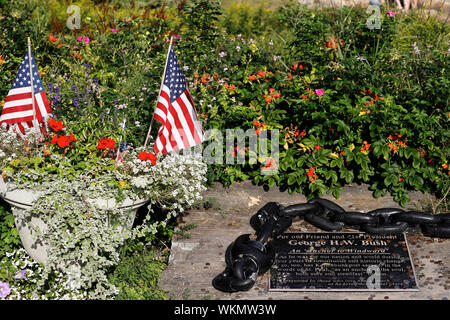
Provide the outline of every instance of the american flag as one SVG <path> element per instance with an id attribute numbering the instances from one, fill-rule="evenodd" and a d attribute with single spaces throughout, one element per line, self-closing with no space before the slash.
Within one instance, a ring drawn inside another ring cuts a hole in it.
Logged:
<path id="1" fill-rule="evenodd" d="M 12 86 L 6 98 L 0 118 L 0 125 L 6 123 L 10 129 L 16 127 L 24 134 L 24 128 L 31 128 L 33 125 L 33 111 L 29 57 L 27 52 L 22 62 Z M 43 117 L 47 118 L 51 111 L 44 89 L 44 86 L 40 78 L 34 57 L 31 53 L 31 70 L 34 88 L 35 106 L 36 119 L 39 123 L 43 123 Z"/>
<path id="2" fill-rule="evenodd" d="M 155 154 L 160 153 L 165 154 L 168 152 L 191 147 L 201 143 L 204 139 L 204 134 L 197 116 L 192 98 L 187 87 L 186 79 L 182 71 L 173 49 L 170 48 L 168 56 L 165 78 L 164 78 L 153 118 L 161 124 L 154 146 Z"/>

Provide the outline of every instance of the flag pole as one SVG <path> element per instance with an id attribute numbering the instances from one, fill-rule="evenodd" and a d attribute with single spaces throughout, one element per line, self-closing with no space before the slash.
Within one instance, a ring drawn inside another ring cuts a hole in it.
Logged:
<path id="1" fill-rule="evenodd" d="M 37 125 L 36 124 L 36 114 L 35 103 L 34 86 L 32 70 L 31 48 L 31 42 L 30 37 L 27 37 L 28 47 L 28 52 L 29 70 L 30 74 L 31 90 L 32 99 L 33 115 L 33 126 Z"/>
<path id="2" fill-rule="evenodd" d="M 125 118 L 122 125 L 122 133 L 118 148 L 118 150 L 116 156 L 115 162 L 117 165 L 117 161 L 119 158 L 120 150 L 122 142 L 123 134 L 124 136 L 126 122 L 126 118 Z"/>
<path id="3" fill-rule="evenodd" d="M 169 56 L 170 52 L 173 42 L 174 37 L 172 34 L 171 38 L 167 55 L 164 69 L 163 76 L 161 82 L 159 93 L 157 98 L 159 99 L 163 86 L 166 73 L 166 70 Z M 154 118 L 153 115 L 152 116 L 149 129 L 145 140 L 144 146 L 144 150 L 146 149 L 146 145 L 147 145 L 150 134 L 151 131 Z M 157 99 L 156 106 L 158 102 L 158 100 Z"/>

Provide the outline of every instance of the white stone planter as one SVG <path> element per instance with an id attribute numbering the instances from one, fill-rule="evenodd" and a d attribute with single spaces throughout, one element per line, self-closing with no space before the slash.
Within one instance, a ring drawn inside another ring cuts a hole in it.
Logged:
<path id="1" fill-rule="evenodd" d="M 48 258 L 47 253 L 47 244 L 32 239 L 35 233 L 34 228 L 38 226 L 42 233 L 47 229 L 46 223 L 38 217 L 33 216 L 30 221 L 21 219 L 14 214 L 15 224 L 25 250 L 36 262 L 45 264 Z M 38 198 L 40 192 L 22 189 L 8 190 L 8 186 L 0 175 L 0 196 L 13 207 L 24 209 L 30 209 Z M 126 223 L 123 227 L 130 229 L 134 222 L 137 210 L 148 201 L 144 199 L 139 199 L 135 201 L 128 198 L 126 198 L 120 205 L 119 209 L 123 209 L 129 213 L 128 218 Z M 100 208 L 109 209 L 117 208 L 115 199 L 111 199 L 107 200 L 103 199 L 87 199 L 86 201 L 97 204 Z"/>

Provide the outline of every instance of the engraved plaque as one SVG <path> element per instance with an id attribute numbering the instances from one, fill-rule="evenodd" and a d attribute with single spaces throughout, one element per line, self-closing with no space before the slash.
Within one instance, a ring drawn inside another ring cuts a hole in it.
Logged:
<path id="1" fill-rule="evenodd" d="M 405 234 L 387 235 L 371 235 L 364 233 L 286 233 L 273 240 L 271 245 L 277 254 L 273 265 L 270 270 L 269 291 L 400 291 L 404 290 L 413 291 L 418 291 L 417 283 L 406 240 Z"/>

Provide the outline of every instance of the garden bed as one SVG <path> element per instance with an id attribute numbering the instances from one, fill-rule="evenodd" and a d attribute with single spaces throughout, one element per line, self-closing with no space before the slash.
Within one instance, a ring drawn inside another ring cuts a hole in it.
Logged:
<path id="1" fill-rule="evenodd" d="M 368 197 L 373 196 L 374 203 L 390 195 L 397 206 L 410 206 L 415 194 L 420 191 L 440 199 L 448 210 L 446 197 L 450 188 L 449 149 L 450 133 L 449 84 L 450 26 L 418 10 L 405 15 L 383 5 L 380 11 L 380 28 L 369 28 L 366 8 L 354 7 L 332 8 L 308 8 L 293 1 L 268 11 L 262 6 L 231 5 L 224 10 L 217 1 L 196 0 L 153 6 L 103 3 L 95 5 L 84 4 L 80 29 L 66 28 L 67 7 L 59 1 L 50 1 L 52 10 L 42 7 L 39 1 L 0 1 L 0 106 L 7 94 L 26 49 L 26 36 L 30 36 L 41 78 L 56 118 L 74 125 L 79 141 L 88 144 L 70 155 L 82 162 L 99 148 L 88 139 L 100 138 L 98 127 L 118 142 L 124 136 L 124 145 L 143 146 L 156 101 L 170 36 L 178 35 L 174 47 L 181 64 L 204 131 L 215 129 L 224 134 L 227 129 L 254 130 L 258 135 L 264 130 L 279 130 L 279 152 L 272 159 L 264 157 L 251 164 L 215 163 L 209 165 L 206 175 L 209 186 L 219 183 L 227 187 L 239 181 L 251 181 L 262 189 L 281 190 L 305 200 L 325 194 L 330 197 L 343 196 L 350 184 L 365 184 Z M 163 298 L 165 294 L 157 289 L 157 278 L 166 260 L 176 218 L 128 243 L 120 253 L 123 263 L 107 272 L 120 291 L 117 298 Z M 10 208 L 4 202 L 0 208 L 0 260 L 5 266 L 0 272 L 0 283 L 13 282 L 17 272 L 28 266 L 37 276 L 42 270 L 20 251 L 21 246 Z M 4 177 L 18 168 L 15 157 L 29 157 L 25 149 L 10 158 L 2 151 L 0 155 Z M 249 155 L 250 142 L 241 145 L 222 146 L 224 156 Z M 146 266 L 142 282 L 136 282 L 138 271 L 130 267 L 135 262 Z M 34 278 L 25 288 L 27 298 L 38 280 Z M 74 172 L 65 165 L 59 173 L 73 178 Z M 32 159 L 19 165 L 31 168 L 40 164 Z M 126 285 L 123 279 L 129 279 L 143 289 Z M 24 262 L 19 267 L 11 264 L 14 257 Z M 275 169 L 274 174 L 263 175 L 261 169 Z M 117 129 L 125 118 L 127 126 L 124 132 Z M 155 214 L 153 222 L 164 220 L 166 216 Z M 53 273 L 49 286 L 60 278 Z M 216 226 L 222 221 L 215 216 Z M 121 188 L 131 188 L 122 182 Z M 215 142 L 211 137 L 205 144 Z"/>

